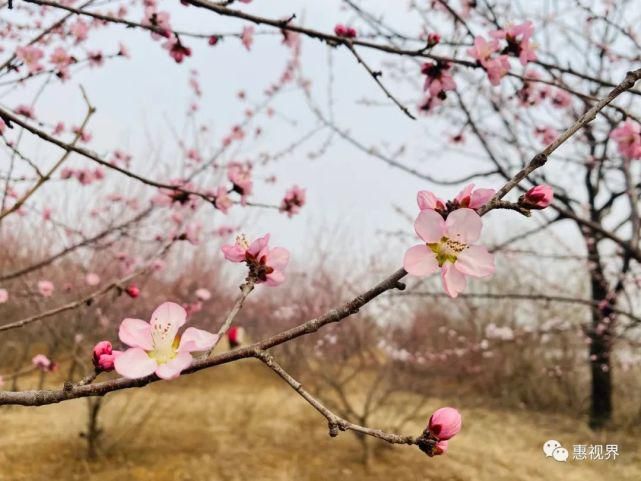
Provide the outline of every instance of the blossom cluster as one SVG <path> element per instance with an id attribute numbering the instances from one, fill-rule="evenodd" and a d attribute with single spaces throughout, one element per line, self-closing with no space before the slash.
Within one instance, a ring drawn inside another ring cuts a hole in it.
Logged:
<path id="1" fill-rule="evenodd" d="M 518 58 L 523 67 L 537 58 L 531 39 L 534 29 L 532 22 L 528 21 L 524 23 L 491 32 L 489 40 L 482 36 L 476 36 L 474 40 L 474 46 L 469 49 L 467 53 L 479 63 L 485 70 L 492 85 L 499 85 L 501 80 L 510 70 L 509 55 Z"/>

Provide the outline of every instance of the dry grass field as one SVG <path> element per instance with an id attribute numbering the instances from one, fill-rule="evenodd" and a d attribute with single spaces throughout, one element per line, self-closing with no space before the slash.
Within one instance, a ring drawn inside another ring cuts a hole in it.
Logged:
<path id="1" fill-rule="evenodd" d="M 256 363 L 249 361 L 219 368 L 107 398 L 102 414 L 105 431 L 101 456 L 95 461 L 87 461 L 85 441 L 79 435 L 87 421 L 87 401 L 81 399 L 57 405 L 35 408 L 7 407 L 0 410 L 0 481 L 79 480 L 121 481 L 199 481 L 272 480 L 321 481 L 334 479 L 369 480 L 463 480 L 486 481 L 544 480 L 548 481 L 641 480 L 641 451 L 637 440 L 631 433 L 611 432 L 596 435 L 585 428 L 583 422 L 559 416 L 527 412 L 498 412 L 461 401 L 454 401 L 464 415 L 464 429 L 451 443 L 448 455 L 430 459 L 414 448 L 388 445 L 372 440 L 376 448 L 372 461 L 367 468 L 360 463 L 360 446 L 351 433 L 344 433 L 335 439 L 328 437 L 323 419 L 286 386 Z M 540 446 L 549 438 L 557 439 L 570 449 L 573 444 L 618 443 L 621 455 L 616 461 L 572 461 L 560 463 L 544 457 Z M 428 412 L 449 402 L 434 398 L 421 417 L 416 419 L 408 433 L 420 433 Z"/>

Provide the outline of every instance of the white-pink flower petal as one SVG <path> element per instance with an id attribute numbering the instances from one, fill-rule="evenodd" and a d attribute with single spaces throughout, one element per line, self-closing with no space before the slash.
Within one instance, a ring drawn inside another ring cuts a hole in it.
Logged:
<path id="1" fill-rule="evenodd" d="M 192 327 L 188 327 L 181 336 L 178 352 L 192 352 L 205 351 L 211 349 L 215 344 L 218 338 L 218 336 L 207 331 Z"/>
<path id="2" fill-rule="evenodd" d="M 133 348 L 139 347 L 147 351 L 153 349 L 153 343 L 151 335 L 151 328 L 150 324 L 140 319 L 127 318 L 122 321 L 119 330 L 119 339 L 125 344 Z"/>
<path id="3" fill-rule="evenodd" d="M 120 375 L 130 379 L 135 379 L 145 377 L 155 372 L 158 366 L 155 360 L 149 357 L 143 349 L 137 347 L 126 350 L 115 358 L 114 363 L 114 368 Z"/>
<path id="4" fill-rule="evenodd" d="M 440 241 L 444 234 L 446 229 L 446 223 L 442 216 L 435 211 L 427 209 L 420 212 L 416 219 L 414 226 L 418 236 L 427 243 L 434 243 Z"/>
<path id="5" fill-rule="evenodd" d="M 193 360 L 192 356 L 188 352 L 177 353 L 177 356 L 165 363 L 158 366 L 155 372 L 158 377 L 165 380 L 177 378 L 182 371 L 190 366 Z"/>
<path id="6" fill-rule="evenodd" d="M 439 267 L 435 254 L 424 244 L 411 247 L 405 254 L 403 265 L 405 270 L 410 274 L 416 276 L 427 276 L 437 271 Z"/>
<path id="7" fill-rule="evenodd" d="M 479 239 L 482 228 L 482 221 L 480 217 L 474 210 L 467 208 L 460 208 L 449 214 L 445 222 L 446 228 L 446 236 L 451 239 L 466 244 L 470 244 Z"/>
<path id="8" fill-rule="evenodd" d="M 444 289 L 449 296 L 453 298 L 456 298 L 460 292 L 464 290 L 466 286 L 466 280 L 465 275 L 458 271 L 455 265 L 450 264 L 446 264 L 442 267 L 441 276 Z"/>
<path id="9" fill-rule="evenodd" d="M 472 245 L 459 254 L 456 261 L 455 266 L 457 270 L 466 275 L 477 277 L 487 277 L 495 272 L 494 257 L 484 246 L 478 245 Z"/>

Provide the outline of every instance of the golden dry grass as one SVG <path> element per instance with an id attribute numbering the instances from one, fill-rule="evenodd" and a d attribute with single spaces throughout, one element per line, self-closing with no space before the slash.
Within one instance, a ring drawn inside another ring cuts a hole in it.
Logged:
<path id="1" fill-rule="evenodd" d="M 78 435 L 86 422 L 86 400 L 76 400 L 58 405 L 35 408 L 10 407 L 0 410 L 0 480 L 61 480 L 140 481 L 329 480 L 334 479 L 403 480 L 550 481 L 641 480 L 641 454 L 636 438 L 619 431 L 595 436 L 579 421 L 559 416 L 522 412 L 502 412 L 457 404 L 464 414 L 464 430 L 450 443 L 450 451 L 446 456 L 430 459 L 413 447 L 391 446 L 375 441 L 376 450 L 369 468 L 360 464 L 360 447 L 351 433 L 344 433 L 334 440 L 327 436 L 324 420 L 285 385 L 254 362 L 247 361 L 109 397 L 103 412 L 106 448 L 98 461 L 86 461 L 84 440 Z M 572 444 L 619 443 L 621 455 L 616 461 L 558 463 L 544 457 L 540 446 L 549 438 L 557 439 L 571 449 Z M 420 433 L 425 417 L 420 416 L 407 433 Z M 427 411 L 445 404 L 443 400 L 432 399 Z"/>

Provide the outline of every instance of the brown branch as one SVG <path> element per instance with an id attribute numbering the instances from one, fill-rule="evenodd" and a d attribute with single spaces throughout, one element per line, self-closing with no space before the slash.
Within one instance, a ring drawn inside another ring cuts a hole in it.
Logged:
<path id="1" fill-rule="evenodd" d="M 397 444 L 414 445 L 418 444 L 420 437 L 404 436 L 385 432 L 381 430 L 370 428 L 352 423 L 345 419 L 335 414 L 311 394 L 303 388 L 302 384 L 295 379 L 278 364 L 272 355 L 265 351 L 258 349 L 254 355 L 273 371 L 282 379 L 316 410 L 327 419 L 330 436 L 335 437 L 342 431 L 352 431 L 374 437 L 392 444 Z"/>
<path id="2" fill-rule="evenodd" d="M 209 358 L 195 361 L 183 374 L 190 374 L 211 367 L 243 359 L 254 357 L 259 350 L 266 350 L 299 337 L 313 333 L 328 324 L 338 322 L 358 312 L 361 307 L 380 295 L 392 289 L 401 289 L 405 286 L 399 282 L 407 273 L 404 269 L 400 269 L 373 287 L 338 308 L 332 309 L 321 316 L 307 321 L 290 329 L 278 333 L 266 339 L 246 347 L 213 356 Z M 137 387 L 141 387 L 160 380 L 157 376 L 153 375 L 137 379 L 120 378 L 100 383 L 77 386 L 67 386 L 69 389 L 25 391 L 15 392 L 0 391 L 0 405 L 11 404 L 34 406 L 58 403 L 66 400 L 94 396 L 102 396 L 115 391 Z"/>
<path id="3" fill-rule="evenodd" d="M 39 179 L 35 182 L 33 186 L 29 189 L 10 207 L 0 213 L 0 221 L 10 214 L 20 209 L 20 208 L 38 189 L 42 187 L 68 158 L 72 150 L 67 150 L 59 159 L 46 173 L 40 175 Z M 80 139 L 91 117 L 95 112 L 95 108 L 90 102 L 84 88 L 80 87 L 87 106 L 87 112 L 71 143 L 68 145 L 75 147 L 77 143 Z"/>
<path id="4" fill-rule="evenodd" d="M 254 280 L 248 280 L 240 287 L 241 293 L 217 333 L 217 338 L 215 343 L 210 350 L 206 353 L 205 358 L 210 356 L 213 351 L 222 338 L 229 330 L 233 321 L 241 310 L 246 299 L 254 288 Z"/>
<path id="5" fill-rule="evenodd" d="M 641 77 L 641 68 L 628 73 L 623 81 L 613 88 L 610 93 L 599 101 L 588 110 L 571 126 L 563 132 L 550 144 L 542 151 L 533 157 L 527 165 L 513 176 L 495 195 L 492 200 L 478 210 L 479 215 L 493 209 L 501 199 L 530 174 L 537 169 L 543 166 L 547 161 L 548 157 L 579 130 L 592 121 L 601 110 L 621 94 L 626 91 L 632 88 Z"/>
<path id="6" fill-rule="evenodd" d="M 148 265 L 122 278 L 112 282 L 100 289 L 84 297 L 41 313 L 13 322 L 6 324 L 0 326 L 0 332 L 20 328 L 38 321 L 75 309 L 84 305 L 89 305 L 114 289 L 122 289 L 122 285 L 131 280 L 147 272 L 154 267 L 150 262 Z M 172 242 L 164 246 L 155 257 L 161 257 L 165 255 L 173 244 L 173 239 Z"/>
<path id="7" fill-rule="evenodd" d="M 346 43 L 347 47 L 354 56 L 360 65 L 362 65 L 385 94 L 394 104 L 396 104 L 403 113 L 413 120 L 417 120 L 415 116 L 411 114 L 407 107 L 406 107 L 396 99 L 380 80 L 381 75 L 382 77 L 382 72 L 378 71 L 373 71 L 369 66 L 359 54 L 351 43 Z"/>

